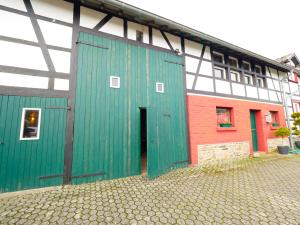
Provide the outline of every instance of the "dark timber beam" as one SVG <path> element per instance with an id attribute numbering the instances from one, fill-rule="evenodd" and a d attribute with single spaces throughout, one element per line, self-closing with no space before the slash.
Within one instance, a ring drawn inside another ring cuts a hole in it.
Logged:
<path id="1" fill-rule="evenodd" d="M 161 33 L 163 37 L 167 43 L 169 47 L 173 52 L 174 50 L 174 49 L 169 40 L 164 32 L 160 30 Z"/>
<path id="2" fill-rule="evenodd" d="M 112 15 L 106 15 L 93 29 L 93 30 L 97 30 L 97 31 L 103 27 L 112 17 Z"/>

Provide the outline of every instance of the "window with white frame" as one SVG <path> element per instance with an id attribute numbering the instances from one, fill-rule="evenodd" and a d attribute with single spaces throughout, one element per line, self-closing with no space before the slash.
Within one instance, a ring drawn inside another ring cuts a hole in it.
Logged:
<path id="1" fill-rule="evenodd" d="M 259 74 L 263 73 L 262 72 L 262 70 L 261 66 L 255 65 L 255 72 Z"/>
<path id="2" fill-rule="evenodd" d="M 212 55 L 213 55 L 213 61 L 216 62 L 220 63 L 224 63 L 224 55 L 220 53 L 214 51 Z"/>
<path id="3" fill-rule="evenodd" d="M 216 78 L 225 79 L 226 79 L 226 72 L 224 68 L 218 67 L 214 67 L 214 74 Z"/>
<path id="4" fill-rule="evenodd" d="M 160 93 L 164 93 L 165 89 L 164 91 L 164 83 L 158 82 L 156 84 L 156 92 Z"/>
<path id="5" fill-rule="evenodd" d="M 258 76 L 257 81 L 258 88 L 259 87 L 263 87 L 261 88 L 265 87 L 264 83 L 264 79 L 263 78 L 259 78 Z"/>
<path id="6" fill-rule="evenodd" d="M 230 77 L 232 81 L 238 82 L 242 81 L 240 79 L 240 73 L 236 71 L 230 71 Z"/>
<path id="7" fill-rule="evenodd" d="M 228 64 L 232 67 L 238 68 L 238 60 L 237 59 L 233 57 L 229 57 L 228 60 Z"/>
<path id="8" fill-rule="evenodd" d="M 243 64 L 243 69 L 249 71 L 251 71 L 251 64 L 249 62 L 243 61 L 242 66 Z"/>
<path id="9" fill-rule="evenodd" d="M 120 88 L 120 77 L 114 76 L 110 76 L 110 88 Z"/>
<path id="10" fill-rule="evenodd" d="M 253 82 L 252 75 L 248 74 L 245 74 L 244 77 L 245 84 L 252 85 L 253 85 Z"/>
<path id="11" fill-rule="evenodd" d="M 20 140 L 37 140 L 39 139 L 40 131 L 41 111 L 41 109 L 39 108 L 23 108 L 22 112 L 21 123 L 20 136 Z"/>

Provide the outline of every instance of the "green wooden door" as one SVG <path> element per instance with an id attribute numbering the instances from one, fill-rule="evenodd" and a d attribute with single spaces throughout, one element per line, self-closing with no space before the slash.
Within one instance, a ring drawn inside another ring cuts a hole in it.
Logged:
<path id="1" fill-rule="evenodd" d="M 154 118 L 153 124 L 159 119 L 160 133 L 153 129 L 148 134 L 157 141 L 159 137 L 159 149 L 163 155 L 158 156 L 150 153 L 150 158 L 148 162 L 150 175 L 157 162 L 151 158 L 158 157 L 159 161 L 158 172 L 152 172 L 157 175 L 169 168 L 174 168 L 186 164 L 187 158 L 185 108 L 185 101 L 183 81 L 183 67 L 177 64 L 182 63 L 182 57 L 167 53 L 149 49 L 122 41 L 80 33 L 79 40 L 78 66 L 77 77 L 75 105 L 74 139 L 73 150 L 72 183 L 80 183 L 103 179 L 109 179 L 140 174 L 141 170 L 140 135 L 140 107 L 148 109 L 154 108 L 160 117 Z M 110 76 L 120 77 L 120 88 L 110 88 Z M 157 94 L 155 88 L 156 82 L 164 82 L 166 90 L 165 94 Z M 166 153 L 168 145 L 179 152 L 177 156 L 171 156 Z M 176 63 L 166 63 L 171 60 Z M 164 116 L 172 114 L 171 118 Z M 186 161 L 180 165 L 179 161 Z M 152 151 L 152 148 L 147 151 Z"/>
<path id="2" fill-rule="evenodd" d="M 251 127 L 252 141 L 253 149 L 256 153 L 258 150 L 258 141 L 257 132 L 256 115 L 256 111 L 252 110 L 250 112 L 250 117 Z"/>
<path id="3" fill-rule="evenodd" d="M 65 142 L 66 114 L 67 100 L 60 98 L 27 97 L 13 96 L 0 96 L 0 186 L 0 192 L 16 191 L 18 190 L 42 187 L 62 184 L 62 178 L 64 163 L 64 148 Z M 40 133 L 38 140 L 20 140 L 21 120 L 23 108 L 38 108 L 41 110 Z"/>

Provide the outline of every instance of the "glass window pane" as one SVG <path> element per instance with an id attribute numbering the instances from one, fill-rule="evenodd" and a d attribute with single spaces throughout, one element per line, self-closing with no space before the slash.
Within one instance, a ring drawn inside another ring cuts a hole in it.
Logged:
<path id="1" fill-rule="evenodd" d="M 218 126 L 220 124 L 227 124 L 231 123 L 231 109 L 229 108 L 225 108 L 217 107 L 216 110 L 217 118 L 217 122 Z"/>
<path id="2" fill-rule="evenodd" d="M 229 65 L 233 67 L 236 67 L 237 69 L 238 65 L 237 59 L 231 58 L 229 58 L 228 61 Z"/>
<path id="3" fill-rule="evenodd" d="M 22 139 L 27 139 L 38 138 L 39 136 L 39 131 L 40 113 L 40 109 L 23 109 L 23 112 L 21 136 Z"/>
<path id="4" fill-rule="evenodd" d="M 261 74 L 261 67 L 259 66 L 255 66 L 255 72 Z"/>
<path id="5" fill-rule="evenodd" d="M 231 80 L 233 81 L 240 82 L 240 74 L 237 72 L 231 72 Z"/>
<path id="6" fill-rule="evenodd" d="M 225 79 L 225 71 L 223 69 L 215 67 L 214 70 L 215 77 L 218 78 Z"/>
<path id="7" fill-rule="evenodd" d="M 223 63 L 224 62 L 223 57 L 223 55 L 219 54 L 213 53 L 213 60 L 216 62 Z"/>
<path id="8" fill-rule="evenodd" d="M 243 66 L 244 70 L 250 71 L 250 64 L 245 62 L 243 62 Z"/>

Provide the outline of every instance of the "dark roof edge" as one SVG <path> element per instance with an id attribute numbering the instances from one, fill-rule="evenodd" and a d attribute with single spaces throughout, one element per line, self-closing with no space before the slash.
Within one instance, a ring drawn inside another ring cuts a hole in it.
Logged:
<path id="1" fill-rule="evenodd" d="M 169 27 L 173 27 L 180 30 L 181 32 L 190 34 L 191 35 L 211 42 L 233 50 L 247 55 L 258 59 L 285 70 L 292 70 L 293 68 L 289 66 L 285 65 L 261 55 L 237 46 L 225 41 L 207 34 L 201 32 L 194 29 L 178 23 L 166 18 L 159 16 L 155 14 L 139 8 L 135 6 L 122 2 L 118 0 L 96 0 L 97 4 L 98 3 L 109 5 L 120 8 L 120 9 L 131 13 L 137 16 L 145 17 L 150 20 L 154 20 L 155 21 L 163 24 Z"/>

